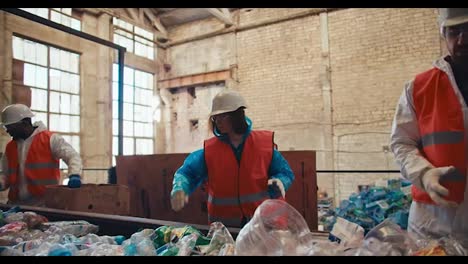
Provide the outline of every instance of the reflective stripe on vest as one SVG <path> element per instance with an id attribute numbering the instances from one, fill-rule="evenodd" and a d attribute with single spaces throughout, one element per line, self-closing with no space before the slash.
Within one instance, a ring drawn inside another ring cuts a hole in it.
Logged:
<path id="1" fill-rule="evenodd" d="M 59 169 L 59 164 L 54 162 L 45 162 L 41 163 L 29 163 L 24 166 L 26 167 L 24 168 L 33 170 L 36 169 Z"/>
<path id="2" fill-rule="evenodd" d="M 421 139 L 423 148 L 424 147 L 425 147 L 437 144 L 452 144 L 459 143 L 463 142 L 464 134 L 464 132 L 460 131 L 444 131 L 442 132 L 435 132 L 430 134 L 424 135 Z"/>
<path id="3" fill-rule="evenodd" d="M 262 201 L 269 198 L 269 196 L 268 192 L 264 191 L 265 192 L 261 192 L 247 195 L 243 195 L 238 197 L 222 198 L 215 198 L 211 195 L 208 195 L 208 202 L 212 203 L 214 205 L 238 205 L 240 201 L 240 203 L 246 203 Z"/>
<path id="4" fill-rule="evenodd" d="M 461 104 L 449 79 L 446 73 L 436 68 L 430 70 L 416 76 L 413 85 L 413 98 L 418 126 L 421 137 L 421 154 L 435 167 L 455 166 L 456 172 L 441 177 L 440 182 L 443 186 L 449 190 L 449 195 L 445 199 L 459 203 L 464 200 L 464 195 L 466 179 L 466 162 L 467 164 L 464 118 Z M 434 204 L 429 195 L 423 190 L 419 189 L 413 184 L 412 189 L 413 200 L 423 203 Z"/>

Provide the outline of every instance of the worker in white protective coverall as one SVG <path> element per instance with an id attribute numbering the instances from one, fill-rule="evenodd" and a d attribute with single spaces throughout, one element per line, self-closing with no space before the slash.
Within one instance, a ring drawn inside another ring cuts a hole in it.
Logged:
<path id="1" fill-rule="evenodd" d="M 31 119 L 34 115 L 27 105 L 19 104 L 13 104 L 4 108 L 1 114 L 1 124 L 12 139 L 6 146 L 4 153 L 1 160 L 0 177 L 0 191 L 9 188 L 8 199 L 8 203 L 13 204 L 36 206 L 44 206 L 44 201 L 43 196 L 47 185 L 59 184 L 60 179 L 59 160 L 62 159 L 68 166 L 69 177 L 68 186 L 71 188 L 77 188 L 81 186 L 81 175 L 82 164 L 80 156 L 64 138 L 58 134 L 49 131 L 41 121 L 36 122 L 32 124 Z"/>
<path id="2" fill-rule="evenodd" d="M 462 240 L 465 245 L 468 238 L 468 194 L 466 194 L 468 154 L 468 8 L 440 8 L 439 14 L 440 31 L 447 45 L 449 55 L 435 61 L 432 69 L 419 74 L 407 84 L 399 100 L 392 128 L 391 143 L 391 148 L 401 169 L 402 175 L 413 183 L 412 190 L 413 202 L 410 208 L 408 230 L 419 237 L 432 237 L 439 238 L 448 235 L 452 235 Z"/>

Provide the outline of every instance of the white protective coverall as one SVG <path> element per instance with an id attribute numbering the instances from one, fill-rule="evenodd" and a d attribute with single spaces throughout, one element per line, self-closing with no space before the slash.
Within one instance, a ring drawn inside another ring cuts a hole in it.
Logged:
<path id="1" fill-rule="evenodd" d="M 18 158 L 19 166 L 18 176 L 20 180 L 19 183 L 19 201 L 14 204 L 18 204 L 34 206 L 43 206 L 45 202 L 41 199 L 33 199 L 31 195 L 28 191 L 25 179 L 24 170 L 25 161 L 31 144 L 35 135 L 47 129 L 45 125 L 40 121 L 33 123 L 36 128 L 29 138 L 25 140 L 18 140 L 17 145 L 19 156 Z M 75 174 L 81 175 L 82 163 L 80 156 L 69 143 L 65 141 L 61 135 L 55 133 L 51 136 L 50 143 L 51 152 L 55 159 L 62 159 L 68 166 L 68 176 Z M 3 155 L 1 160 L 0 181 L 0 188 L 3 187 L 2 191 L 9 187 L 7 176 L 3 172 L 4 168 L 7 168 L 8 161 L 6 155 Z"/>
<path id="2" fill-rule="evenodd" d="M 395 156 L 397 162 L 400 166 L 402 175 L 420 189 L 424 190 L 421 179 L 425 171 L 435 167 L 422 156 L 419 147 L 422 138 L 419 133 L 418 124 L 415 113 L 413 97 L 413 80 L 407 83 L 398 103 L 392 127 L 391 142 L 390 147 Z M 409 212 L 408 231 L 419 237 L 433 237 L 438 238 L 448 235 L 453 235 L 462 240 L 465 245 L 468 238 L 468 201 L 467 186 L 465 186 L 465 195 L 463 203 L 455 208 L 442 207 L 437 205 L 426 204 L 413 201 Z M 468 138 L 468 108 L 458 87 L 453 74 L 450 64 L 442 58 L 434 61 L 434 66 L 443 71 L 448 75 L 452 86 L 455 90 L 456 95 L 462 107 L 463 116 L 465 128 L 465 138 Z M 467 140 L 464 144 L 468 144 Z M 467 145 L 464 149 L 468 149 Z"/>

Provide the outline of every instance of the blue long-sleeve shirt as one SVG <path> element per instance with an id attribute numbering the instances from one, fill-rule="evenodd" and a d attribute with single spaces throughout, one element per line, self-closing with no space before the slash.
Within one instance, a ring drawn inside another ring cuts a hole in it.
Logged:
<path id="1" fill-rule="evenodd" d="M 207 169 L 204 157 L 204 149 L 199 149 L 189 154 L 189 156 L 185 159 L 184 163 L 176 172 L 174 176 L 172 194 L 182 189 L 186 194 L 191 195 L 196 189 L 207 177 Z M 273 152 L 272 160 L 268 172 L 268 179 L 277 179 L 282 182 L 286 192 L 289 188 L 294 180 L 294 175 L 288 163 L 280 153 L 276 148 Z M 242 143 L 236 148 L 229 141 L 229 137 L 221 135 L 215 131 L 216 136 L 230 145 L 239 163 L 240 161 L 245 140 L 251 132 L 252 124 L 251 120 L 246 117 L 246 120 L 248 124 L 248 128 L 245 134 L 244 134 Z"/>

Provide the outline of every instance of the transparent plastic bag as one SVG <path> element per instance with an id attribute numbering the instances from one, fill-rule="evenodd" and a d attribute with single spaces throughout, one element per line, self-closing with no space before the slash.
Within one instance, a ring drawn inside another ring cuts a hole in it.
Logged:
<path id="1" fill-rule="evenodd" d="M 415 241 L 406 231 L 402 230 L 400 226 L 388 219 L 386 219 L 381 223 L 371 230 L 369 232 L 365 237 L 365 240 L 363 244 L 363 248 L 365 248 L 371 252 L 375 255 L 381 256 L 410 255 L 418 249 L 417 245 Z"/>
<path id="2" fill-rule="evenodd" d="M 240 231 L 236 240 L 235 249 L 235 255 L 281 256 L 282 255 L 299 255 L 301 246 L 298 238 L 310 232 L 306 222 L 300 213 L 285 201 L 277 199 L 270 199 L 264 201 L 256 210 L 253 217 Z"/>

